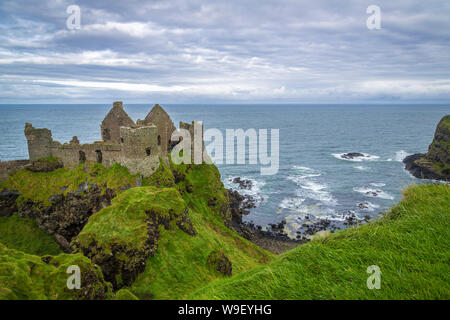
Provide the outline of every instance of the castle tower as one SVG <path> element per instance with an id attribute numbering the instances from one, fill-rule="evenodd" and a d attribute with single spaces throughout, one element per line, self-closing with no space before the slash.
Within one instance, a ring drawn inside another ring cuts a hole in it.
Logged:
<path id="1" fill-rule="evenodd" d="M 24 132 L 28 143 L 28 148 L 29 156 L 30 160 L 36 160 L 42 158 L 51 157 L 51 147 L 53 142 L 51 130 L 47 129 L 43 128 L 43 129 L 34 128 L 31 123 L 26 123 Z"/>
<path id="2" fill-rule="evenodd" d="M 137 126 L 132 119 L 128 115 L 124 110 L 122 102 L 113 102 L 113 107 L 106 116 L 103 121 L 101 125 L 101 133 L 103 142 L 118 144 L 120 143 L 120 128 L 121 126 L 133 128 Z"/>
<path id="3" fill-rule="evenodd" d="M 156 126 L 158 130 L 157 133 L 157 143 L 161 148 L 161 153 L 163 156 L 167 155 L 171 148 L 171 138 L 172 134 L 176 129 L 170 117 L 162 107 L 158 104 L 156 104 L 149 113 L 144 120 L 137 122 L 141 125 L 148 125 L 152 124 Z"/>

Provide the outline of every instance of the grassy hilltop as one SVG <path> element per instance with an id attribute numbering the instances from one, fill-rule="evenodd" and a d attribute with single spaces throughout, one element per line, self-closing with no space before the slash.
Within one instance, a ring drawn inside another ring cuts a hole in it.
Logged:
<path id="1" fill-rule="evenodd" d="M 228 194 L 220 180 L 220 173 L 214 165 L 178 165 L 161 161 L 158 171 L 137 186 L 136 176 L 129 174 L 127 169 L 117 165 L 107 168 L 97 165 L 92 168 L 80 167 L 71 171 L 63 168 L 47 173 L 21 170 L 0 185 L 0 189 L 17 190 L 21 195 L 16 200 L 19 207 L 32 201 L 51 207 L 53 194 L 74 192 L 85 180 L 103 187 L 105 183 L 117 193 L 110 205 L 91 215 L 81 231 L 71 240 L 72 254 L 63 253 L 50 235 L 39 229 L 35 221 L 14 215 L 0 218 L 0 299 L 269 299 L 450 299 L 449 239 L 450 189 L 449 185 L 428 185 L 414 186 L 405 190 L 403 200 L 377 221 L 336 233 L 324 239 L 318 239 L 278 256 L 273 255 L 244 239 L 228 227 L 230 217 Z M 78 291 L 68 290 L 65 285 L 68 276 L 65 272 L 67 265 L 80 264 L 82 271 L 82 289 Z M 379 266 L 382 273 L 380 290 L 370 290 L 366 288 L 367 268 L 370 264 Z M 232 276 L 221 273 L 211 261 L 223 257 L 232 264 Z"/>
<path id="2" fill-rule="evenodd" d="M 322 240 L 315 240 L 283 254 L 265 266 L 255 268 L 231 278 L 217 281 L 198 291 L 189 297 L 197 299 L 450 299 L 450 187 L 445 185 L 423 185 L 410 187 L 404 191 L 404 200 L 394 207 L 380 220 L 360 227 L 339 232 Z M 365 284 L 369 275 L 365 270 L 372 265 L 379 266 L 382 273 L 380 290 L 369 290 Z"/>

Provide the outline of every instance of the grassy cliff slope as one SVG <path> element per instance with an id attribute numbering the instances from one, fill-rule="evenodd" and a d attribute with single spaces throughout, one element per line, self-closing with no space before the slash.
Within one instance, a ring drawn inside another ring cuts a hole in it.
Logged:
<path id="1" fill-rule="evenodd" d="M 162 162 L 158 170 L 152 177 L 144 179 L 142 187 L 133 188 L 123 192 L 113 200 L 111 205 L 91 216 L 88 222 L 73 243 L 83 253 L 101 266 L 107 280 L 112 282 L 115 288 L 129 287 L 131 292 L 141 299 L 179 299 L 204 286 L 213 280 L 225 277 L 207 263 L 208 257 L 214 250 L 221 249 L 232 263 L 233 273 L 237 274 L 270 261 L 273 255 L 242 238 L 225 226 L 229 213 L 227 204 L 228 194 L 220 180 L 220 173 L 214 165 L 176 165 Z"/>
<path id="2" fill-rule="evenodd" d="M 194 291 L 212 281 L 226 277 L 207 264 L 208 257 L 214 250 L 221 249 L 232 263 L 233 273 L 234 275 L 269 262 L 273 255 L 242 238 L 224 225 L 224 216 L 226 219 L 227 213 L 223 208 L 227 195 L 220 180 L 220 174 L 215 166 L 205 164 L 188 167 L 171 164 L 171 168 L 177 177 L 177 188 L 181 190 L 181 194 L 185 202 L 190 209 L 190 219 L 196 232 L 196 236 L 190 236 L 178 229 L 162 229 L 160 238 L 158 250 L 153 257 L 149 258 L 145 271 L 139 275 L 130 290 L 140 298 L 150 297 L 154 299 L 182 299 Z"/>
<path id="3" fill-rule="evenodd" d="M 360 227 L 343 231 L 321 240 L 315 240 L 283 254 L 267 265 L 253 269 L 230 278 L 218 280 L 189 296 L 194 299 L 450 299 L 450 187 L 446 185 L 423 185 L 410 187 L 404 191 L 404 200 L 394 207 L 380 220 Z M 381 289 L 369 290 L 365 284 L 369 275 L 366 271 L 370 265 L 377 265 L 381 270 Z"/>
<path id="4" fill-rule="evenodd" d="M 29 200 L 42 202 L 45 205 L 50 205 L 50 197 L 55 194 L 65 194 L 76 191 L 81 183 L 88 181 L 88 185 L 96 184 L 104 191 L 105 185 L 119 193 L 123 187 L 132 187 L 136 185 L 136 179 L 139 175 L 131 175 L 126 167 L 116 164 L 108 168 L 103 167 L 101 164 L 96 164 L 89 168 L 83 164 L 72 170 L 64 168 L 60 168 L 50 172 L 32 172 L 25 169 L 20 170 L 13 174 L 6 180 L 0 183 L 0 190 L 5 189 L 18 191 L 21 195 L 18 199 L 19 202 Z"/>
<path id="5" fill-rule="evenodd" d="M 44 258 L 34 255 L 27 254 L 21 251 L 10 249 L 0 243 L 0 300 L 27 299 L 39 300 L 94 299 L 106 299 L 114 297 L 111 286 L 104 282 L 102 273 L 99 268 L 92 263 L 89 259 L 80 254 L 61 254 L 57 256 L 47 256 Z M 66 272 L 68 267 L 74 265 L 79 266 L 81 275 L 81 290 L 71 290 L 67 288 L 67 280 L 70 275 Z"/>
<path id="6" fill-rule="evenodd" d="M 0 217 L 0 243 L 11 249 L 19 250 L 29 254 L 40 255 L 38 256 L 49 255 L 56 255 L 62 252 L 61 248 L 59 246 L 50 235 L 38 228 L 37 223 L 33 220 L 19 217 L 17 214 L 10 217 Z"/>

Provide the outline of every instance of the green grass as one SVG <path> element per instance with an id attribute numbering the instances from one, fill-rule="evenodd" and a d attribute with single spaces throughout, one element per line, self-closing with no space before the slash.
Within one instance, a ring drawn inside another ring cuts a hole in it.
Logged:
<path id="1" fill-rule="evenodd" d="M 104 186 L 106 182 L 108 188 L 114 189 L 117 192 L 121 192 L 120 188 L 127 185 L 135 186 L 138 175 L 131 175 L 126 167 L 116 164 L 112 165 L 111 167 L 105 168 L 100 164 L 96 164 L 89 168 L 82 165 L 72 170 L 62 168 L 49 172 L 33 172 L 23 169 L 18 171 L 0 184 L 0 190 L 4 189 L 15 190 L 22 194 L 18 199 L 18 203 L 27 200 L 37 201 L 41 202 L 45 205 L 51 205 L 49 198 L 54 194 L 66 194 L 77 190 L 79 185 L 87 180 L 91 184 L 96 183 L 104 191 Z"/>
<path id="2" fill-rule="evenodd" d="M 56 255 L 62 252 L 61 248 L 59 246 L 49 234 L 38 228 L 37 223 L 33 220 L 21 217 L 16 214 L 10 217 L 0 217 L 0 243 L 11 249 L 14 249 L 22 251 L 26 253 L 40 256 L 47 255 Z"/>
<path id="3" fill-rule="evenodd" d="M 47 264 L 36 255 L 55 255 L 60 252 L 51 238 L 39 230 L 33 222 L 16 216 L 0 219 L 0 299 L 79 299 L 79 295 L 65 288 L 67 265 L 81 264 L 94 281 L 87 297 L 94 297 L 95 293 L 105 289 L 102 273 L 94 263 L 105 260 L 118 246 L 126 249 L 113 258 L 121 264 L 119 270 L 128 270 L 142 261 L 142 251 L 147 250 L 149 210 L 166 219 L 172 217 L 169 228 L 159 227 L 158 249 L 146 262 L 145 269 L 130 286 L 107 296 L 116 299 L 379 299 L 450 299 L 450 222 L 450 187 L 445 185 L 426 185 L 410 187 L 404 191 L 404 200 L 377 221 L 318 239 L 278 256 L 273 255 L 242 238 L 225 226 L 230 214 L 227 206 L 228 194 L 220 180 L 220 173 L 214 165 L 176 165 L 170 162 L 162 163 L 151 179 L 144 179 L 143 186 L 121 191 L 120 187 L 127 185 L 135 186 L 136 175 L 129 175 L 127 168 L 116 165 L 106 169 L 98 164 L 89 169 L 81 166 L 73 170 L 59 169 L 49 173 L 35 173 L 22 170 L 0 185 L 23 193 L 23 199 L 45 201 L 62 187 L 75 190 L 81 182 L 88 180 L 102 187 L 105 182 L 119 193 L 110 206 L 93 215 L 73 243 L 78 247 L 89 248 L 92 261 L 79 253 L 70 255 L 60 253 Z M 208 265 L 208 256 L 214 252 L 222 252 L 232 261 L 233 277 L 225 277 Z M 380 290 L 368 290 L 366 268 L 372 265 L 379 266 L 382 273 Z M 181 230 L 175 223 L 183 216 L 186 208 L 196 234 L 192 236 Z M 122 281 L 119 273 L 114 279 L 119 285 Z"/>
<path id="4" fill-rule="evenodd" d="M 55 257 L 49 257 L 50 261 L 47 265 L 40 257 L 12 249 L 7 248 L 0 242 L 0 300 L 11 300 L 15 299 L 26 300 L 38 300 L 45 299 L 56 300 L 92 298 L 96 297 L 99 293 L 106 292 L 105 298 L 113 298 L 111 287 L 104 282 L 100 269 L 96 266 L 88 259 L 80 254 L 61 254 Z M 67 280 L 70 275 L 66 273 L 67 268 L 72 265 L 76 265 L 80 267 L 81 273 L 81 290 L 69 290 L 66 285 Z"/>
<path id="5" fill-rule="evenodd" d="M 438 126 L 445 130 L 450 131 L 450 115 L 447 115 L 443 117 L 439 123 Z"/>
<path id="6" fill-rule="evenodd" d="M 197 233 L 194 237 L 187 234 L 178 228 L 162 229 L 156 254 L 148 259 L 145 271 L 140 274 L 130 289 L 136 296 L 142 299 L 182 299 L 210 282 L 223 277 L 206 263 L 209 255 L 213 250 L 221 249 L 233 263 L 233 274 L 237 274 L 271 261 L 273 255 L 240 237 L 233 231 L 225 227 L 221 208 L 226 200 L 226 192 L 220 179 L 220 174 L 215 166 L 206 164 L 193 166 L 180 165 L 176 166 L 171 163 L 171 170 L 175 170 L 186 178 L 178 183 L 177 188 L 182 191 L 182 197 L 190 209 L 189 216 Z M 188 185 L 192 192 L 185 191 Z"/>
<path id="7" fill-rule="evenodd" d="M 160 158 L 160 164 L 158 168 L 151 176 L 144 179 L 143 181 L 143 185 L 162 187 L 173 187 L 175 186 L 174 177 L 168 166 L 165 164 L 164 160 Z"/>
<path id="8" fill-rule="evenodd" d="M 179 216 L 184 212 L 185 204 L 183 200 L 176 189 L 172 188 L 160 188 L 143 186 L 130 189 L 113 199 L 111 206 L 103 209 L 90 217 L 88 222 L 78 236 L 76 241 L 87 248 L 94 239 L 99 246 L 106 250 L 110 250 L 112 244 L 117 244 L 138 249 L 143 247 L 147 238 L 147 225 L 146 221 L 148 218 L 146 211 L 153 211 L 164 217 L 169 217 L 171 211 L 174 216 Z"/>
<path id="9" fill-rule="evenodd" d="M 394 207 L 381 220 L 359 227 L 343 231 L 321 240 L 315 240 L 283 254 L 265 266 L 258 267 L 228 279 L 218 279 L 188 297 L 194 299 L 450 299 L 450 187 L 445 185 L 424 185 L 410 187 L 404 191 L 404 200 Z M 372 265 L 378 265 L 382 272 L 380 289 L 369 290 L 366 285 L 368 275 L 365 270 Z"/>

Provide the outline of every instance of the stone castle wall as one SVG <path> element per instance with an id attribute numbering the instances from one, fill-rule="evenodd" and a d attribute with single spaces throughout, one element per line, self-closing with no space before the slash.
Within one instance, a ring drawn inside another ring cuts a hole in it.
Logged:
<path id="1" fill-rule="evenodd" d="M 165 160 L 172 146 L 170 139 L 172 134 L 176 129 L 167 113 L 158 105 L 153 108 L 144 120 L 139 120 L 136 125 L 123 109 L 122 102 L 114 102 L 113 106 L 101 124 L 101 132 L 103 141 L 90 144 L 80 144 L 76 136 L 71 142 L 62 144 L 52 139 L 52 132 L 48 129 L 34 128 L 29 122 L 25 126 L 25 133 L 28 143 L 29 156 L 31 161 L 50 157 L 60 158 L 65 168 L 74 168 L 83 163 L 101 163 L 107 167 L 117 163 L 125 166 L 134 174 L 138 173 L 144 176 L 149 176 L 158 168 L 160 156 Z M 191 124 L 180 123 L 180 128 L 187 129 L 191 133 L 192 147 L 199 141 L 194 141 L 194 131 L 200 139 L 201 146 L 203 143 L 203 129 L 196 121 Z"/>
<path id="2" fill-rule="evenodd" d="M 161 152 L 161 147 L 158 143 L 158 130 L 156 126 L 153 125 L 147 126 L 136 128 L 121 127 L 120 130 L 121 144 L 120 142 L 121 151 L 120 163 L 128 168 L 131 173 L 139 173 L 146 177 L 150 175 L 159 167 L 159 157 L 163 156 Z"/>
<path id="3" fill-rule="evenodd" d="M 29 160 L 15 160 L 11 161 L 6 161 L 4 162 L 0 161 L 0 182 L 6 180 L 9 176 L 13 174 L 17 171 L 23 168 L 24 168 L 25 165 L 29 164 Z"/>

